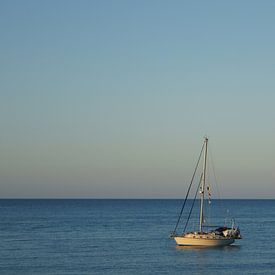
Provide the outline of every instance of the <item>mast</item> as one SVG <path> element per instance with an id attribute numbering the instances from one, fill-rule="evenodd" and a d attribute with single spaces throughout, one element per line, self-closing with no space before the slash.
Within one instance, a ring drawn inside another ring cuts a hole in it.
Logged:
<path id="1" fill-rule="evenodd" d="M 203 172 L 201 186 L 201 195 L 200 212 L 200 218 L 199 231 L 202 232 L 203 218 L 203 212 L 204 194 L 205 186 L 206 170 L 207 152 L 208 139 L 209 138 L 205 137 L 204 144 L 204 155 Z"/>

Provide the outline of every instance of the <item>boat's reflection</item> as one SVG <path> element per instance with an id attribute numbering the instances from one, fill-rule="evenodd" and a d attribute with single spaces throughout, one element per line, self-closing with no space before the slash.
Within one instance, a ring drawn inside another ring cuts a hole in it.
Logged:
<path id="1" fill-rule="evenodd" d="M 183 251 L 187 250 L 196 251 L 215 250 L 232 251 L 238 250 L 242 247 L 238 245 L 220 246 L 212 246 L 214 247 L 208 246 L 181 246 L 177 245 L 176 248 L 176 249 L 180 251 L 183 250 Z"/>

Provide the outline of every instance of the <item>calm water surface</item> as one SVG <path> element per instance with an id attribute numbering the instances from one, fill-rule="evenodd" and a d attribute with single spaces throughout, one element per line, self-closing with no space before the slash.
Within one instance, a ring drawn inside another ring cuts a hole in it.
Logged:
<path id="1" fill-rule="evenodd" d="M 0 200 L 0 235 L 1 239 L 0 260 L 0 274 L 7 274 L 176 274 L 275 274 L 275 200 L 234 200 L 212 201 L 217 210 L 211 210 L 213 223 L 223 224 L 225 215 L 234 215 L 243 235 L 243 239 L 228 247 L 207 249 L 183 248 L 176 247 L 175 242 L 169 239 L 169 235 L 175 224 L 182 202 L 181 200 Z M 191 229 L 197 228 L 197 219 L 195 216 L 190 222 Z"/>

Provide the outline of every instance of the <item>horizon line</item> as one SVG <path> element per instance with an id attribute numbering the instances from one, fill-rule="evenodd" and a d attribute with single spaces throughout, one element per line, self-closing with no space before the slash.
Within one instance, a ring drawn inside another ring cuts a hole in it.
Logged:
<path id="1" fill-rule="evenodd" d="M 123 198 L 103 197 L 99 198 L 93 197 L 5 197 L 7 198 L 0 197 L 0 200 L 184 200 L 184 198 L 134 198 L 136 197 L 128 198 Z M 275 200 L 275 198 L 256 198 L 250 197 L 252 198 L 213 198 L 210 200 Z M 193 198 L 191 198 L 187 200 L 193 200 Z M 200 200 L 199 198 L 195 200 Z"/>

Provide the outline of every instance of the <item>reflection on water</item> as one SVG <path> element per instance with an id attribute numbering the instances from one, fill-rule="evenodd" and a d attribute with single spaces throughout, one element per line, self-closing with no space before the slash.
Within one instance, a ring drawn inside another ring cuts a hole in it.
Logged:
<path id="1" fill-rule="evenodd" d="M 179 266 L 185 267 L 187 262 L 190 267 L 191 272 L 188 274 L 203 274 L 201 275 L 209 274 L 209 269 L 216 272 L 215 274 L 219 274 L 228 272 L 228 274 L 233 274 L 229 271 L 224 263 L 228 259 L 232 260 L 232 259 L 236 258 L 239 253 L 241 247 L 238 245 L 230 245 L 228 246 L 219 246 L 215 247 L 199 246 L 176 246 L 176 250 L 178 257 L 180 263 Z M 237 263 L 240 260 L 236 260 Z M 230 255 L 227 254 L 230 253 Z"/>
<path id="2" fill-rule="evenodd" d="M 212 246 L 214 247 L 208 246 L 181 246 L 177 245 L 176 248 L 176 250 L 185 250 L 198 251 L 203 250 L 201 251 L 212 250 L 220 250 L 225 251 L 240 250 L 241 248 L 241 246 L 240 245 L 236 245 L 220 246 Z"/>

